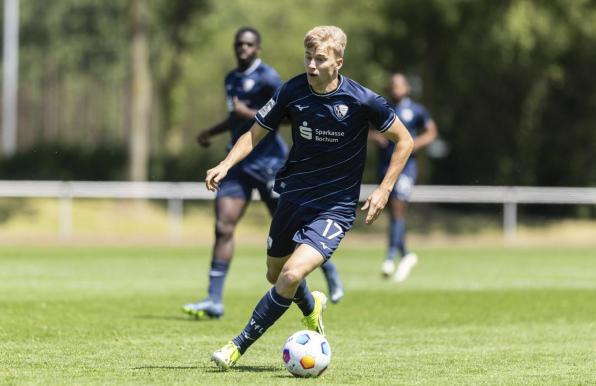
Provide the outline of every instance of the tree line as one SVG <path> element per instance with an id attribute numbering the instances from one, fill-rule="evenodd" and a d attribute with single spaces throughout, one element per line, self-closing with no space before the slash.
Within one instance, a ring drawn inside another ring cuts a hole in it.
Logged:
<path id="1" fill-rule="evenodd" d="M 106 1 L 98 0 L 55 0 L 51 2 L 21 1 L 18 152 L 13 158 L 0 160 L 0 178 L 91 178 L 197 180 L 224 152 L 225 137 L 206 150 L 197 148 L 193 139 L 198 131 L 225 116 L 223 77 L 234 65 L 232 38 L 238 26 L 253 25 L 263 34 L 263 58 L 287 79 L 302 70 L 302 35 L 315 24 L 339 24 L 349 35 L 344 73 L 375 90 L 384 91 L 390 72 L 401 71 L 415 80 L 414 96 L 429 108 L 450 151 L 444 158 L 422 157 L 422 183 L 596 186 L 596 35 L 596 2 L 592 0 L 527 0 L 489 1 L 389 0 L 350 2 L 336 0 L 272 1 L 242 0 L 219 1 L 157 0 Z M 89 159 L 89 171 L 76 165 L 77 157 Z M 375 179 L 372 164 L 364 178 L 369 182 Z M 369 151 L 369 160 L 374 161 L 374 151 Z"/>

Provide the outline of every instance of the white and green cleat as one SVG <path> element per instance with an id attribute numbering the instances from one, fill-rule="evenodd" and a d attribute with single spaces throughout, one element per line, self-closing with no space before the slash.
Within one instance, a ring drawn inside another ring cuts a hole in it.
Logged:
<path id="1" fill-rule="evenodd" d="M 323 321 L 323 313 L 326 308 L 327 298 L 324 294 L 318 291 L 313 291 L 312 295 L 315 301 L 315 305 L 314 309 L 312 313 L 302 318 L 302 322 L 306 328 L 310 330 L 315 331 L 324 336 L 325 335 Z"/>
<path id="2" fill-rule="evenodd" d="M 198 302 L 186 304 L 182 307 L 182 311 L 187 314 L 192 316 L 196 319 L 202 320 L 209 319 L 218 319 L 223 316 L 224 312 L 224 307 L 222 303 L 216 303 L 208 298 Z"/>
<path id="3" fill-rule="evenodd" d="M 211 359 L 221 370 L 225 371 L 236 364 L 236 363 L 241 356 L 241 354 L 237 346 L 231 341 L 226 344 L 226 345 L 219 349 L 214 352 Z"/>

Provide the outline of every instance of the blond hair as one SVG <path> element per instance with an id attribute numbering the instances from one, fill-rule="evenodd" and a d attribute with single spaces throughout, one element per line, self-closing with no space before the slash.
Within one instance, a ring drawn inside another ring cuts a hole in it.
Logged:
<path id="1" fill-rule="evenodd" d="M 306 33 L 304 40 L 304 46 L 308 49 L 320 47 L 326 48 L 331 47 L 334 51 L 336 56 L 343 58 L 345 49 L 347 42 L 347 37 L 341 28 L 334 26 L 317 26 Z"/>

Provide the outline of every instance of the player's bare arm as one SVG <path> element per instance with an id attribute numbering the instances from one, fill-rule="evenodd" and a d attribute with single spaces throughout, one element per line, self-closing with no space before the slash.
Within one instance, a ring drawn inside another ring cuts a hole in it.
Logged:
<path id="1" fill-rule="evenodd" d="M 377 218 L 386 204 L 395 183 L 414 147 L 414 141 L 406 128 L 396 116 L 395 120 L 389 129 L 383 133 L 384 137 L 396 144 L 394 151 L 393 151 L 389 167 L 381 183 L 367 199 L 361 210 L 368 210 L 365 222 L 368 225 L 372 224 Z"/>
<path id="2" fill-rule="evenodd" d="M 198 144 L 204 147 L 208 147 L 211 143 L 210 138 L 217 135 L 230 130 L 232 126 L 229 122 L 229 116 L 227 119 L 207 129 L 200 131 L 197 137 Z M 231 112 L 239 118 L 248 120 L 254 118 L 258 110 L 249 108 L 247 104 L 241 101 L 237 97 L 233 97 L 232 102 L 233 106 Z"/>
<path id="3" fill-rule="evenodd" d="M 247 104 L 243 102 L 237 97 L 233 97 L 232 102 L 232 112 L 239 118 L 249 120 L 247 119 L 252 119 L 256 116 L 257 110 L 255 109 L 251 109 Z"/>
<path id="4" fill-rule="evenodd" d="M 213 168 L 208 170 L 205 180 L 206 185 L 208 190 L 213 191 L 217 191 L 219 187 L 219 183 L 227 174 L 228 170 L 248 156 L 261 139 L 269 132 L 257 123 L 254 123 L 250 130 L 241 136 L 228 154 L 226 158 Z"/>
<path id="5" fill-rule="evenodd" d="M 203 147 L 208 147 L 211 143 L 210 138 L 217 135 L 227 131 L 231 130 L 232 125 L 229 124 L 229 116 L 228 118 L 213 126 L 207 129 L 200 131 L 196 139 L 198 144 Z"/>
<path id="6" fill-rule="evenodd" d="M 426 122 L 424 128 L 424 132 L 417 136 L 414 140 L 414 151 L 416 151 L 427 146 L 428 145 L 437 138 L 438 134 L 438 130 L 436 124 L 432 119 Z"/>

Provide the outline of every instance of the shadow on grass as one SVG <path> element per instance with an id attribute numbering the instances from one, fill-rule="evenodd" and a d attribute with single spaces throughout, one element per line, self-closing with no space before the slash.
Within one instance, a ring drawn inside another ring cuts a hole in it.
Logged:
<path id="1" fill-rule="evenodd" d="M 131 368 L 134 370 L 157 369 L 175 370 L 179 370 L 198 369 L 203 367 L 201 366 L 167 366 L 148 365 L 144 366 L 139 366 Z"/>
<path id="2" fill-rule="evenodd" d="M 227 372 L 249 372 L 256 373 L 276 372 L 280 370 L 280 367 L 270 366 L 236 366 L 232 368 Z M 224 373 L 226 372 L 218 368 L 213 366 L 203 367 L 205 370 L 205 372 L 212 373 Z"/>
<path id="3" fill-rule="evenodd" d="M 186 370 L 201 369 L 209 373 L 225 373 L 222 370 L 212 365 L 206 366 L 202 365 L 186 366 L 151 365 L 145 365 L 131 368 L 134 370 L 161 369 L 168 370 Z M 268 373 L 278 373 L 284 369 L 278 366 L 268 366 L 240 365 L 232 368 L 229 372 Z M 288 378 L 288 374 L 284 375 L 278 374 L 277 377 L 284 378 Z"/>
<path id="4" fill-rule="evenodd" d="M 242 365 L 232 368 L 236 371 L 241 372 L 253 372 L 257 373 L 264 372 L 277 372 L 281 370 L 282 369 L 278 366 L 251 366 Z"/>

